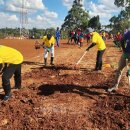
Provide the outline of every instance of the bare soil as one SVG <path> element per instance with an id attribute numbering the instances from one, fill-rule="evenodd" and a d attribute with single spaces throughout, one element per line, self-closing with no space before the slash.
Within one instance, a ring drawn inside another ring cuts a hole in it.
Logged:
<path id="1" fill-rule="evenodd" d="M 107 41 L 107 48 L 103 58 L 104 63 L 102 72 L 97 72 L 93 71 L 95 64 L 97 49 L 96 47 L 92 48 L 84 57 L 78 66 L 75 66 L 77 62 L 83 54 L 88 45 L 85 42 L 81 49 L 78 45 L 70 44 L 66 44 L 65 40 L 61 40 L 61 46 L 59 47 L 55 46 L 55 66 L 50 66 L 50 55 L 48 58 L 48 66 L 46 67 L 43 66 L 43 49 L 37 50 L 34 49 L 34 40 L 0 40 L 1 44 L 10 46 L 15 48 L 22 52 L 24 58 L 24 62 L 22 65 L 22 89 L 18 90 L 13 90 L 13 78 L 11 79 L 12 91 L 12 97 L 9 101 L 5 102 L 1 101 L 5 92 L 0 92 L 0 129 L 31 129 L 58 130 L 130 130 L 130 89 L 128 86 L 126 74 L 125 71 L 120 83 L 119 90 L 110 94 L 106 92 L 107 89 L 113 87 L 114 83 L 114 78 L 121 52 L 118 48 L 117 49 L 111 41 Z M 110 64 L 111 67 L 106 67 L 106 64 Z"/>

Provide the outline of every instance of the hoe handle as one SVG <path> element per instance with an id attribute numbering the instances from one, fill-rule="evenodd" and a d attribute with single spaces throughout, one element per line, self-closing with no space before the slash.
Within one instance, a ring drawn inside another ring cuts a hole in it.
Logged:
<path id="1" fill-rule="evenodd" d="M 83 55 L 81 57 L 76 64 L 77 66 L 83 58 L 87 52 L 86 50 Z"/>

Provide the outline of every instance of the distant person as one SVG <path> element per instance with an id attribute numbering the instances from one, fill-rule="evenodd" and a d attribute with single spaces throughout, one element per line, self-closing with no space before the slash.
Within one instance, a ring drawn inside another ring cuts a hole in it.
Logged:
<path id="1" fill-rule="evenodd" d="M 80 36 L 81 32 L 82 32 L 80 28 L 78 28 L 77 33 L 78 34 L 77 37 L 77 44 L 80 44 L 80 41 L 79 41 L 81 34 Z"/>
<path id="2" fill-rule="evenodd" d="M 113 34 L 111 33 L 110 35 L 110 39 L 114 40 L 113 39 Z"/>
<path id="3" fill-rule="evenodd" d="M 71 42 L 72 43 L 74 39 L 75 31 L 74 30 L 69 32 L 68 41 L 67 43 L 69 44 L 70 40 Z"/>
<path id="4" fill-rule="evenodd" d="M 86 34 L 87 44 L 91 43 L 90 42 L 91 37 L 90 33 L 88 33 Z"/>
<path id="5" fill-rule="evenodd" d="M 122 38 L 122 34 L 119 32 L 115 35 L 114 40 L 115 41 L 113 41 L 118 48 L 119 46 L 120 50 L 121 48 L 120 42 Z"/>
<path id="6" fill-rule="evenodd" d="M 56 41 L 58 47 L 60 47 L 59 38 L 60 40 L 60 31 L 58 26 L 55 33 L 55 37 Z"/>
<path id="7" fill-rule="evenodd" d="M 84 37 L 84 34 L 82 30 L 79 36 L 79 43 L 80 49 L 83 45 Z"/>
<path id="8" fill-rule="evenodd" d="M 123 72 L 123 70 L 126 65 L 126 60 L 127 58 L 129 62 L 130 60 L 130 30 L 128 30 L 124 35 L 120 41 L 122 49 L 123 52 L 118 64 L 118 67 L 115 78 L 115 84 L 113 88 L 108 89 L 109 93 L 110 92 L 114 90 L 117 90 L 118 88 L 119 81 L 120 79 L 119 78 Z"/>
<path id="9" fill-rule="evenodd" d="M 11 89 L 10 80 L 13 75 L 14 75 L 14 81 L 15 85 L 14 88 L 16 89 L 20 89 L 21 87 L 21 64 L 23 61 L 23 57 L 21 53 L 15 49 L 6 46 L 0 45 L 0 68 L 2 76 L 2 84 L 5 94 L 3 101 L 4 99 L 5 101 L 9 99 L 10 98 L 12 94 L 11 93 Z"/>
<path id="10" fill-rule="evenodd" d="M 77 44 L 78 44 L 78 34 L 76 30 L 75 33 L 73 37 L 74 37 L 74 43 Z"/>
<path id="11" fill-rule="evenodd" d="M 54 36 L 50 35 L 52 34 L 48 34 L 45 36 L 43 36 L 43 43 L 42 44 L 38 43 L 37 44 L 37 40 L 35 44 L 35 49 L 39 49 L 41 47 L 45 48 L 44 49 L 44 65 L 47 66 L 47 60 L 48 54 L 50 51 L 51 55 L 50 65 L 54 65 L 54 48 L 55 40 Z"/>
<path id="12" fill-rule="evenodd" d="M 105 43 L 106 39 L 106 33 L 104 31 L 102 34 L 102 38 L 104 41 Z"/>
<path id="13" fill-rule="evenodd" d="M 89 32 L 92 37 L 92 44 L 85 50 L 88 51 L 89 51 L 89 49 L 95 46 L 96 44 L 98 49 L 96 61 L 95 71 L 101 70 L 102 68 L 102 58 L 106 48 L 105 42 L 104 41 L 100 35 L 101 34 L 99 34 L 96 32 L 94 32 L 94 29 L 90 28 L 88 28 L 88 34 Z"/>

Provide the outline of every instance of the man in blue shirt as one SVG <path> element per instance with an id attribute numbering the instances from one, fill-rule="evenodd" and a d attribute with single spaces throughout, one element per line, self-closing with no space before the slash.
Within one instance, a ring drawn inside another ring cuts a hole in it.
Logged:
<path id="1" fill-rule="evenodd" d="M 55 37 L 58 48 L 60 45 L 59 41 L 60 37 L 60 31 L 58 26 L 57 29 L 55 33 Z"/>
<path id="2" fill-rule="evenodd" d="M 118 85 L 123 71 L 126 65 L 126 60 L 127 58 L 129 62 L 130 60 L 130 30 L 128 30 L 124 35 L 122 39 L 121 40 L 121 45 L 123 53 L 120 59 L 118 64 L 118 68 L 116 73 L 115 82 L 115 86 L 112 88 L 108 89 L 109 93 L 110 92 L 114 90 L 117 90 L 118 89 Z"/>

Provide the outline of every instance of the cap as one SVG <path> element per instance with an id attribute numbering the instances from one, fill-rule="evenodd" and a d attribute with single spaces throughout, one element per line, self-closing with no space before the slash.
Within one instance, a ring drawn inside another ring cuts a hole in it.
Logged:
<path id="1" fill-rule="evenodd" d="M 88 33 L 93 32 L 95 30 L 92 28 L 87 28 Z"/>

